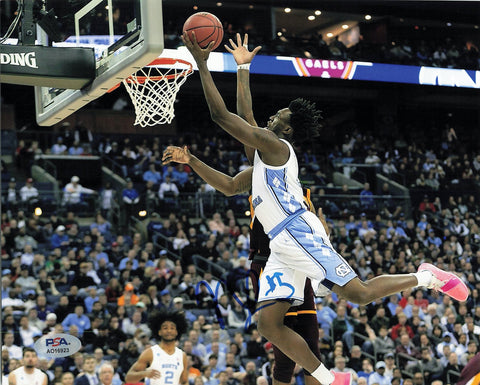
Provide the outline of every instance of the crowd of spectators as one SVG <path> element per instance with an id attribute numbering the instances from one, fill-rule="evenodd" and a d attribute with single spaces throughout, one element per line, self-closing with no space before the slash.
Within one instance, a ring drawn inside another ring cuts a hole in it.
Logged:
<path id="1" fill-rule="evenodd" d="M 376 187 L 372 178 L 367 179 L 363 191 L 333 184 L 333 171 L 348 172 L 348 176 L 363 181 L 364 176 L 355 174 L 355 169 L 362 164 L 407 188 L 413 193 L 427 194 L 432 202 L 441 198 L 445 207 L 452 198 L 465 210 L 476 204 L 475 187 L 480 181 L 480 150 L 465 141 L 469 138 L 458 138 L 454 126 L 447 126 L 433 142 L 428 138 L 412 141 L 397 139 L 393 147 L 388 138 L 366 134 L 357 129 L 350 130 L 345 136 L 342 144 L 327 147 L 320 152 L 299 149 L 300 181 L 312 188 L 314 198 L 324 206 L 327 214 L 334 218 L 347 218 L 349 214 L 358 215 L 363 212 L 370 214 L 380 211 L 387 217 L 397 219 L 406 206 L 394 199 L 378 200 L 366 195 L 392 196 L 387 183 Z M 248 161 L 235 141 L 219 137 L 202 137 L 197 136 L 178 138 L 177 143 L 173 143 L 171 138 L 136 139 L 128 136 L 120 140 L 115 138 L 90 136 L 91 141 L 81 142 L 81 147 L 89 149 L 88 153 L 102 156 L 107 160 L 106 165 L 113 168 L 129 183 L 123 191 L 115 192 L 109 183 L 102 186 L 95 197 L 105 217 L 118 193 L 124 205 L 131 214 L 138 208 L 146 208 L 148 212 L 156 211 L 164 214 L 173 209 L 188 211 L 196 194 L 214 194 L 214 189 L 200 180 L 187 165 L 161 165 L 162 150 L 169 144 L 189 143 L 191 152 L 215 168 L 231 176 L 248 167 Z M 4 190 L 3 201 L 7 208 L 31 208 L 38 200 L 34 182 L 28 193 L 24 191 L 29 183 L 20 188 L 12 178 L 8 189 Z M 78 211 L 84 208 L 87 195 L 97 192 L 83 187 L 74 175 L 70 182 L 64 186 L 63 206 L 68 210 Z M 33 147 L 36 153 L 52 154 L 53 148 L 40 149 L 37 142 L 33 142 L 27 149 L 24 142 L 20 144 L 17 159 L 17 164 L 26 164 Z M 79 132 L 89 132 L 82 127 L 72 128 L 65 124 L 57 135 L 57 143 L 68 137 L 68 144 L 72 146 Z M 244 197 L 229 200 L 227 206 L 237 211 L 247 208 Z M 324 194 L 341 194 L 339 198 L 332 197 L 322 200 Z M 351 199 L 350 195 L 358 195 L 360 199 Z M 437 210 L 441 209 L 441 204 L 437 201 Z M 211 214 L 211 206 L 206 215 Z M 413 214 L 419 216 L 417 209 Z M 208 199 L 203 204 L 208 205 Z"/>
<path id="2" fill-rule="evenodd" d="M 206 382 L 215 385 L 222 381 L 217 373 L 226 370 L 229 384 L 245 383 L 250 367 L 253 381 L 260 373 L 270 380 L 271 351 L 251 323 L 241 280 L 248 273 L 249 228 L 240 224 L 233 210 L 201 220 L 173 212 L 164 216 L 152 214 L 144 233 L 118 234 L 99 212 L 90 225 L 81 227 L 74 213 L 70 212 L 64 217 L 40 218 L 23 211 L 2 214 L 2 301 L 5 374 L 18 364 L 20 346 L 31 346 L 41 334 L 64 331 L 80 337 L 83 350 L 71 358 L 48 360 L 44 363 L 52 383 L 58 382 L 63 371 L 78 374 L 89 354 L 98 356 L 97 364 L 106 359 L 113 361 L 119 382 L 141 350 L 156 340 L 147 327 L 147 314 L 153 307 L 185 311 L 191 328 L 180 344 L 190 357 L 191 383 Z M 448 370 L 459 371 L 475 353 L 480 342 L 480 305 L 478 293 L 480 278 L 480 205 L 474 199 L 469 203 L 455 199 L 447 202 L 422 202 L 419 219 L 391 218 L 380 213 L 358 215 L 353 213 L 346 219 L 330 222 L 332 243 L 364 280 L 382 273 L 412 273 L 422 261 L 432 261 L 440 267 L 455 271 L 469 286 L 472 294 L 465 303 L 457 304 L 437 293 L 419 289 L 382 299 L 366 307 L 348 303 L 332 294 L 317 300 L 318 319 L 322 337 L 320 343 L 324 361 L 337 370 L 349 370 L 358 377 L 381 376 L 422 378 L 425 384 L 435 378 L 446 382 Z M 170 260 L 168 250 L 180 254 L 182 259 Z M 166 249 L 156 244 L 159 237 L 167 240 Z M 232 297 L 234 292 L 241 300 L 237 303 Z"/>

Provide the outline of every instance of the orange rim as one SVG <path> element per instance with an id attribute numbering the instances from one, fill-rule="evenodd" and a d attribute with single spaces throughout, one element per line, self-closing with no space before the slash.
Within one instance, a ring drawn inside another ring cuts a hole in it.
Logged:
<path id="1" fill-rule="evenodd" d="M 181 76 L 186 76 L 193 72 L 193 65 L 189 62 L 185 60 L 181 59 L 169 58 L 157 58 L 144 67 L 147 67 L 159 65 L 173 65 L 177 63 L 183 64 L 189 67 L 186 71 L 183 71 L 179 73 L 166 75 L 162 76 L 151 76 L 147 77 L 145 76 L 136 76 L 135 79 L 131 75 L 124 80 L 130 83 L 137 83 L 141 84 L 146 82 L 148 80 L 155 81 L 159 81 L 165 79 L 171 80 Z M 106 91 L 109 93 L 113 91 L 119 87 L 121 82 Z"/>

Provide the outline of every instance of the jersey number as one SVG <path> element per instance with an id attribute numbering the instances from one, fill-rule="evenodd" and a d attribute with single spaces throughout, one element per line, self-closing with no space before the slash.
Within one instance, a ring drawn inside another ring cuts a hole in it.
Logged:
<path id="1" fill-rule="evenodd" d="M 164 383 L 167 384 L 173 384 L 173 382 L 174 372 L 170 371 L 167 371 L 165 377 Z"/>

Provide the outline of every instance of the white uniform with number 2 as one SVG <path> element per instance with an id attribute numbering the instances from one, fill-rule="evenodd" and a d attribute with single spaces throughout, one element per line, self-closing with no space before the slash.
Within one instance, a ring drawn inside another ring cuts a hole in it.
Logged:
<path id="1" fill-rule="evenodd" d="M 158 345 L 151 346 L 153 358 L 150 368 L 159 371 L 162 376 L 158 379 L 149 379 L 150 385 L 179 385 L 181 375 L 184 369 L 183 360 L 183 352 L 179 348 L 175 348 L 175 352 L 171 355 L 167 353 Z"/>

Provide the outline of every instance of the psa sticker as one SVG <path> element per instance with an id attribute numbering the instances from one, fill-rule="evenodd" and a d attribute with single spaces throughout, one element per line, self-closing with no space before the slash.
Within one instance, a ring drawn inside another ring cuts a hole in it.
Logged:
<path id="1" fill-rule="evenodd" d="M 46 335 L 42 337 L 36 341 L 34 347 L 38 355 L 50 357 L 54 358 L 65 357 L 69 356 L 77 352 L 81 347 L 81 341 L 75 336 L 63 333 L 58 334 Z"/>

